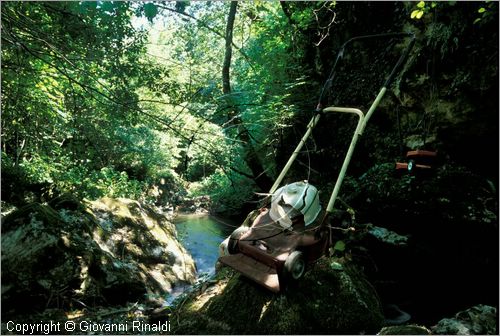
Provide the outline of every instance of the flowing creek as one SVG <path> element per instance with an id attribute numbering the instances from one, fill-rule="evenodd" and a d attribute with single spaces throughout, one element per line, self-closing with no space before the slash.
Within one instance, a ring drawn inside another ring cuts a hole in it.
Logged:
<path id="1" fill-rule="evenodd" d="M 238 224 L 219 219 L 209 215 L 203 214 L 180 214 L 173 220 L 181 243 L 191 255 L 196 263 L 198 278 L 199 279 L 212 275 L 215 271 L 215 264 L 217 260 L 219 244 L 238 226 Z M 190 288 L 192 286 L 178 286 L 170 293 L 166 300 L 166 304 L 170 305 L 174 299 Z"/>

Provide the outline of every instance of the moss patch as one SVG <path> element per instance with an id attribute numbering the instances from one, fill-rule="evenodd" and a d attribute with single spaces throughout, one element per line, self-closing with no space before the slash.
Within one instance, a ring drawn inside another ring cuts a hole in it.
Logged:
<path id="1" fill-rule="evenodd" d="M 298 282 L 289 286 L 285 291 L 279 294 L 272 293 L 257 284 L 234 272 L 227 273 L 215 286 L 222 287 L 213 291 L 212 295 L 208 300 L 205 293 L 194 294 L 176 311 L 177 323 L 173 323 L 173 332 L 179 334 L 340 334 L 374 333 L 380 329 L 383 319 L 377 295 L 371 286 L 354 266 L 345 263 L 342 271 L 330 269 L 330 259 L 324 258 Z"/>
<path id="2" fill-rule="evenodd" d="M 57 206 L 58 212 L 48 205 L 33 203 L 25 206 L 6 216 L 2 223 L 2 302 L 7 307 L 6 314 L 11 316 L 51 308 L 66 309 L 81 301 L 86 306 L 105 304 L 122 304 L 144 300 L 152 295 L 163 297 L 178 283 L 194 282 L 196 273 L 193 259 L 176 239 L 175 227 L 162 216 L 135 201 L 124 199 L 106 199 L 88 204 L 81 203 L 70 197 L 61 197 L 50 204 Z"/>

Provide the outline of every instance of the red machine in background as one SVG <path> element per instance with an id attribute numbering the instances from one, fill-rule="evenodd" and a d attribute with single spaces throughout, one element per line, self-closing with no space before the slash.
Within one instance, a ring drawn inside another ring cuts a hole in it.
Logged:
<path id="1" fill-rule="evenodd" d="M 436 163 L 437 153 L 436 151 L 420 150 L 415 150 L 411 151 L 408 151 L 406 155 L 407 162 L 403 163 L 401 162 L 397 162 L 395 168 L 400 171 L 405 170 L 411 173 L 420 170 L 430 170 L 434 168 Z"/>

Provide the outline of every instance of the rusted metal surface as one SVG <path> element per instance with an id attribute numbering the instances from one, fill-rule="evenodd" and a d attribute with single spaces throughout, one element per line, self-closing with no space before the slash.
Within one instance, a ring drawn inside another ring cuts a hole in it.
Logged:
<path id="1" fill-rule="evenodd" d="M 223 256 L 219 258 L 220 262 L 236 270 L 245 276 L 272 291 L 276 293 L 280 291 L 280 284 L 278 274 L 276 269 L 265 265 L 241 253 L 235 255 Z"/>
<path id="2" fill-rule="evenodd" d="M 408 170 L 408 163 L 403 163 L 397 162 L 396 165 L 396 169 L 398 170 L 402 169 L 404 170 Z M 413 169 L 417 168 L 418 169 L 430 169 L 433 167 L 429 165 L 414 164 Z"/>
<path id="3" fill-rule="evenodd" d="M 436 163 L 437 153 L 436 151 L 420 150 L 407 151 L 406 157 L 409 161 L 405 163 L 397 162 L 395 166 L 396 170 L 405 170 L 409 171 L 426 170 L 431 170 Z"/>
<path id="4" fill-rule="evenodd" d="M 427 157 L 435 157 L 437 156 L 437 152 L 433 151 L 423 150 L 415 150 L 411 151 L 408 151 L 406 157 L 408 158 Z"/>
<path id="5" fill-rule="evenodd" d="M 251 279 L 274 292 L 279 292 L 283 285 L 285 278 L 283 274 L 285 262 L 292 252 L 299 250 L 303 253 L 306 263 L 312 263 L 324 255 L 330 245 L 329 236 L 327 232 L 318 235 L 319 225 L 304 226 L 303 216 L 294 217 L 291 229 L 284 229 L 277 221 L 273 221 L 269 215 L 269 209 L 263 208 L 246 233 L 239 238 L 237 244 L 237 254 L 219 257 L 220 262 L 231 267 Z"/>
<path id="6" fill-rule="evenodd" d="M 280 284 L 277 271 L 273 268 L 265 265 L 243 254 L 239 253 L 234 255 L 219 257 L 220 262 L 236 270 L 245 276 L 251 279 L 259 284 L 276 293 L 280 292 Z"/>

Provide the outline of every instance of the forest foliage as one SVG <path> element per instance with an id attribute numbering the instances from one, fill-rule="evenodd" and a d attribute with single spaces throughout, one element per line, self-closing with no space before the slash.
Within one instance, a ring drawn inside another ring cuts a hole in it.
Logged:
<path id="1" fill-rule="evenodd" d="M 315 106 L 321 83 L 325 80 L 338 47 L 350 37 L 345 29 L 359 6 L 372 6 L 374 16 L 382 5 L 327 2 L 300 3 L 256 1 L 237 3 L 231 43 L 227 44 L 227 23 L 231 2 L 19 2 L 2 2 L 1 119 L 2 191 L 4 201 L 22 204 L 31 190 L 44 193 L 45 197 L 65 192 L 92 199 L 104 196 L 120 196 L 155 202 L 150 190 L 160 182 L 188 190 L 191 196 L 209 194 L 218 210 L 236 210 L 257 191 L 268 191 L 258 181 L 259 176 L 275 177 L 289 151 L 290 143 L 295 144 Z M 457 22 L 478 30 L 498 22 L 498 6 L 489 1 L 466 5 L 428 2 L 384 4 L 393 14 L 384 27 L 381 18 L 373 28 L 381 31 L 357 31 L 353 27 L 349 34 L 395 31 L 412 31 L 442 58 L 454 52 L 462 41 Z M 229 68 L 229 91 L 223 88 L 223 67 L 229 46 L 232 52 Z"/>

